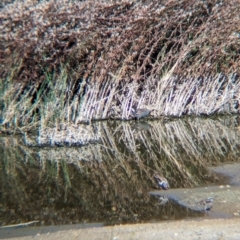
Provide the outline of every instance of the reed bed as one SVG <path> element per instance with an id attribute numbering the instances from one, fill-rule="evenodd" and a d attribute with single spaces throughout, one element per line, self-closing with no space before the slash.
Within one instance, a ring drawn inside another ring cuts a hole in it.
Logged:
<path id="1" fill-rule="evenodd" d="M 239 21 L 240 4 L 238 0 L 228 1 L 209 0 L 205 1 L 186 0 L 180 1 L 165 0 L 160 2 L 156 0 L 125 1 L 31 0 L 17 1 L 5 0 L 0 3 L 0 131 L 6 133 L 21 133 L 20 138 L 1 136 L 0 150 L 3 157 L 0 160 L 1 180 L 3 184 L 1 212 L 4 217 L 3 224 L 8 224 L 40 219 L 42 224 L 74 223 L 112 219 L 110 224 L 117 222 L 135 222 L 151 219 L 177 218 L 182 209 L 175 211 L 174 205 L 170 203 L 165 207 L 159 207 L 158 199 L 151 199 L 147 191 L 157 186 L 152 174 L 157 172 L 168 179 L 171 187 L 193 187 L 204 183 L 217 181 L 217 178 L 209 173 L 207 166 L 221 162 L 239 161 L 239 141 L 240 86 Z M 95 122 L 91 125 L 79 125 L 79 123 L 90 123 L 95 120 L 110 119 L 129 120 L 133 118 L 131 111 L 137 108 L 147 108 L 151 110 L 151 118 L 161 118 L 163 121 L 137 122 Z M 175 119 L 165 122 L 165 116 L 183 117 L 193 115 L 198 116 L 215 114 L 230 114 L 226 120 L 218 119 L 191 118 Z M 73 146 L 84 145 L 90 142 L 96 143 L 78 148 Z M 52 146 L 63 146 L 56 149 Z"/>
<path id="2" fill-rule="evenodd" d="M 0 65 L 0 117 L 1 129 L 11 131 L 15 130 L 28 131 L 36 127 L 52 124 L 67 123 L 75 124 L 100 119 L 132 119 L 131 108 L 144 107 L 154 110 L 151 115 L 157 118 L 164 116 L 204 115 L 235 113 L 239 113 L 240 80 L 239 75 L 240 64 L 239 51 L 239 17 L 240 5 L 238 0 L 230 1 L 203 1 L 186 0 L 178 2 L 165 0 L 160 3 L 156 0 L 152 1 L 83 1 L 62 0 L 38 1 L 6 1 L 1 4 L 1 29 L 0 44 L 1 50 Z"/>
<path id="3" fill-rule="evenodd" d="M 80 94 L 81 90 L 75 95 L 73 100 L 65 102 L 62 94 L 67 89 L 63 89 L 58 93 L 54 86 L 49 94 L 43 98 L 45 104 L 40 104 L 40 110 L 38 104 L 32 105 L 26 95 L 19 100 L 17 95 L 11 100 L 11 91 L 5 91 L 2 95 L 1 99 L 4 103 L 5 107 L 2 112 L 2 127 L 8 128 L 11 127 L 22 131 L 26 131 L 35 127 L 47 128 L 50 122 L 57 127 L 61 123 L 66 125 L 84 123 L 88 123 L 93 120 L 108 119 L 121 119 L 128 120 L 133 118 L 132 110 L 136 108 L 146 108 L 152 110 L 151 115 L 154 118 L 160 118 L 163 116 L 174 116 L 179 117 L 187 115 L 196 115 L 231 114 L 239 114 L 240 104 L 240 77 L 236 73 L 228 77 L 221 74 L 215 78 L 200 78 L 187 80 L 176 78 L 158 80 L 154 79 L 143 84 L 134 82 L 130 82 L 126 84 L 119 83 L 119 85 L 106 82 L 102 85 L 98 83 L 95 84 L 91 83 L 85 90 L 84 96 Z M 145 89 L 139 92 L 139 88 Z"/>

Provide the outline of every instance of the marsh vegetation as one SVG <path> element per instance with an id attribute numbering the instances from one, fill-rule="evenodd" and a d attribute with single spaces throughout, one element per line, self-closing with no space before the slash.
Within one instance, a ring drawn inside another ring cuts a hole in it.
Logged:
<path id="1" fill-rule="evenodd" d="M 41 224 L 48 224 L 102 221 L 107 223 L 147 221 L 152 219 L 180 218 L 185 214 L 196 214 L 184 211 L 172 203 L 167 203 L 166 207 L 159 206 L 158 199 L 153 199 L 147 194 L 149 189 L 156 187 L 156 182 L 152 176 L 157 172 L 167 178 L 171 187 L 192 187 L 216 182 L 218 177 L 208 174 L 207 166 L 221 162 L 239 161 L 240 65 L 240 26 L 239 22 L 240 2 L 236 0 L 208 0 L 204 1 L 186 0 L 179 1 L 159 0 L 103 0 L 99 1 L 91 0 L 3 0 L 0 4 L 0 109 L 0 164 L 2 188 L 1 195 L 1 221 L 3 225 L 29 221 L 39 220 Z M 148 121 L 133 121 L 133 109 L 149 109 Z M 228 115 L 227 118 L 218 118 L 217 115 Z M 204 117 L 210 115 L 217 119 Z"/>
<path id="2" fill-rule="evenodd" d="M 152 110 L 152 116 L 156 118 L 163 116 L 204 115 L 239 113 L 240 83 L 239 71 L 240 67 L 239 15 L 240 5 L 239 0 L 227 1 L 197 1 L 193 0 L 175 1 L 150 1 L 146 0 L 126 1 L 59 0 L 41 1 L 4 1 L 1 5 L 1 28 L 0 43 L 1 47 L 0 90 L 1 95 L 0 99 L 2 131 L 13 130 L 27 131 L 36 126 L 46 126 L 64 123 L 76 124 L 98 119 L 132 119 L 131 109 L 145 107 Z"/>

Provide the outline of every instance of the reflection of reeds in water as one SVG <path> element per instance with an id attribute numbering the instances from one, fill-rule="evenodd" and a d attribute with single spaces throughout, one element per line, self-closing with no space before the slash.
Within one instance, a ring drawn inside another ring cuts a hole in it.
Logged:
<path id="1" fill-rule="evenodd" d="M 44 222 L 49 223 L 54 210 L 58 206 L 62 206 L 67 211 L 72 211 L 73 218 L 89 219 L 100 221 L 103 217 L 115 219 L 123 219 L 120 221 L 136 221 L 133 219 L 149 219 L 153 216 L 166 214 L 171 212 L 171 205 L 166 208 L 156 209 L 154 204 L 147 194 L 148 190 L 157 185 L 153 177 L 154 173 L 162 174 L 169 182 L 171 187 L 177 187 L 192 186 L 214 180 L 208 176 L 207 166 L 218 162 L 239 160 L 240 131 L 235 131 L 234 125 L 227 126 L 226 121 L 195 118 L 191 119 L 173 120 L 168 122 L 158 121 L 150 121 L 147 128 L 136 127 L 135 122 L 101 122 L 95 123 L 99 131 L 100 143 L 82 147 L 40 148 L 34 148 L 21 145 L 21 141 L 13 140 L 14 144 L 7 138 L 1 138 L 3 155 L 2 162 L 4 190 L 4 201 L 8 202 L 6 209 L 14 208 L 14 201 L 18 202 L 19 208 L 28 213 L 38 206 L 46 207 L 53 206 L 50 210 L 46 210 L 47 214 Z M 59 211 L 57 216 L 65 223 L 71 220 Z M 239 117 L 230 117 L 235 121 L 239 121 Z M 14 223 L 13 219 L 9 219 L 9 223 Z M 16 213 L 20 217 L 20 209 Z M 29 217 L 28 221 L 33 220 Z"/>
<path id="2" fill-rule="evenodd" d="M 94 143 L 98 141 L 99 137 L 98 134 L 91 126 L 87 125 L 82 125 L 82 126 L 71 124 L 73 125 L 67 124 L 59 124 L 55 127 L 41 127 L 38 132 L 37 136 L 32 134 L 33 135 L 28 135 L 26 132 L 24 135 L 24 141 L 26 145 L 31 146 L 82 146 L 90 143 Z"/>
<path id="3" fill-rule="evenodd" d="M 131 123 L 120 123 L 107 126 L 107 123 L 103 123 L 102 128 L 106 134 L 102 138 L 104 146 L 109 146 L 109 151 L 114 155 L 114 159 L 120 161 L 127 158 L 134 162 L 138 165 L 140 173 L 144 169 L 147 178 L 151 180 L 152 172 L 159 172 L 165 175 L 166 178 L 170 180 L 171 186 L 189 186 L 198 184 L 206 178 L 207 172 L 206 167 L 210 164 L 222 161 L 235 161 L 239 159 L 239 134 L 231 126 L 227 126 L 217 120 L 193 118 L 194 119 L 176 120 L 165 123 L 158 121 L 151 121 L 149 130 L 139 131 L 132 127 Z M 111 142 L 110 147 L 107 143 Z M 238 117 L 232 117 L 237 120 Z"/>
<path id="4" fill-rule="evenodd" d="M 112 166 L 117 164 L 123 168 L 129 176 L 132 174 L 132 167 L 128 168 L 129 162 L 133 163 L 138 167 L 137 172 L 144 172 L 147 178 L 154 183 L 152 176 L 154 172 L 159 172 L 169 179 L 171 186 L 185 186 L 199 183 L 203 180 L 206 173 L 206 166 L 212 163 L 222 161 L 230 161 L 238 159 L 239 155 L 239 132 L 235 130 L 232 126 L 227 126 L 221 119 L 217 120 L 196 118 L 180 120 L 174 120 L 166 122 L 158 121 L 152 121 L 147 124 L 142 123 L 136 127 L 136 124 L 132 122 L 109 122 L 95 123 L 97 129 L 99 129 L 99 136 L 100 144 L 91 145 L 80 148 L 63 148 L 51 149 L 45 148 L 38 150 L 38 157 L 43 161 L 50 159 L 59 160 L 63 159 L 69 162 L 90 161 L 96 161 L 108 164 Z M 236 121 L 238 121 L 238 117 L 231 117 Z M 144 126 L 141 131 L 142 124 Z M 202 169 L 202 173 L 198 169 Z M 149 126 L 146 129 L 145 125 Z"/>
<path id="5" fill-rule="evenodd" d="M 136 124 L 132 122 L 109 122 L 95 123 L 99 136 L 100 143 L 79 148 L 61 148 L 53 149 L 44 148 L 36 150 L 38 157 L 42 160 L 46 160 L 50 159 L 59 160 L 63 159 L 69 162 L 88 161 L 109 162 L 112 164 L 118 163 L 127 166 L 126 162 L 133 162 L 139 165 L 146 165 L 152 172 L 159 171 L 174 178 L 171 172 L 175 169 L 183 179 L 191 177 L 190 171 L 191 167 L 196 170 L 200 167 L 205 168 L 207 163 L 237 159 L 239 152 L 239 132 L 235 130 L 232 126 L 227 126 L 223 124 L 223 120 L 217 120 L 197 118 L 192 119 L 174 120 L 166 122 L 158 121 L 152 121 L 148 123 L 143 122 L 136 127 Z M 195 178 L 192 177 L 192 183 L 196 183 Z M 232 117 L 235 118 L 237 122 L 239 117 Z M 144 126 L 141 131 L 142 124 Z"/>

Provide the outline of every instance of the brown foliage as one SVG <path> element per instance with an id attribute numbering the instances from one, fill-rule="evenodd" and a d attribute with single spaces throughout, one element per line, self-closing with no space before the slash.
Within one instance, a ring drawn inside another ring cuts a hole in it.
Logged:
<path id="1" fill-rule="evenodd" d="M 97 1 L 89 0 L 85 1 L 53 0 L 48 1 L 26 0 L 22 1 L 15 1 L 11 4 L 5 4 L 1 10 L 1 34 L 0 38 L 1 64 L 0 75 L 4 77 L 8 76 L 14 67 L 18 69 L 13 76 L 14 80 L 28 83 L 41 80 L 44 76 L 44 71 L 58 73 L 62 65 L 67 66 L 70 74 L 74 71 L 73 79 L 86 78 L 102 81 L 112 77 L 120 79 L 144 79 L 148 76 L 160 75 L 171 70 L 173 74 L 188 75 L 214 74 L 218 72 L 232 73 L 240 68 L 239 14 L 240 10 L 240 4 L 239 0 L 227 1 L 210 0 L 204 1 L 187 0 L 179 1 L 164 0 L 160 2 L 156 0 L 151 1 L 147 0 L 137 1 Z"/>

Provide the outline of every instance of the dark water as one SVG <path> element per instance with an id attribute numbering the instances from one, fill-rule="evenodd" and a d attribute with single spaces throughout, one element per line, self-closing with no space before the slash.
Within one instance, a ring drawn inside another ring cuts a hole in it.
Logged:
<path id="1" fill-rule="evenodd" d="M 22 136 L 17 137 L 0 135 L 0 224 L 3 226 L 37 221 L 34 225 L 53 225 L 101 223 L 105 225 L 145 222 L 157 222 L 163 220 L 203 217 L 207 213 L 188 210 L 171 201 L 162 205 L 158 198 L 149 195 L 149 191 L 158 188 L 153 175 L 157 173 L 165 177 L 169 182 L 171 188 L 187 188 L 220 184 L 228 180 L 210 172 L 208 167 L 218 165 L 225 162 L 240 162 L 240 145 L 239 116 L 223 118 L 193 118 L 150 121 L 132 121 L 128 122 L 114 121 L 107 121 L 94 123 L 93 128 L 97 130 L 100 137 L 98 143 L 82 147 L 30 147 L 25 145 Z"/>

